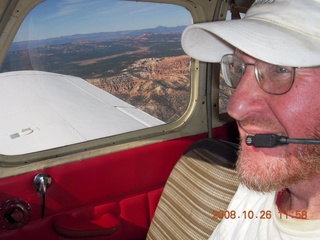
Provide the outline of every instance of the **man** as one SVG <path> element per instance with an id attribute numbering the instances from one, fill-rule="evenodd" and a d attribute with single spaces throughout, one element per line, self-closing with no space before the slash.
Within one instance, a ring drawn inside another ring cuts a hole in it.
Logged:
<path id="1" fill-rule="evenodd" d="M 228 105 L 228 113 L 237 121 L 241 146 L 237 167 L 241 184 L 230 204 L 225 217 L 209 239 L 320 239 L 320 145 L 310 144 L 290 144 L 271 146 L 254 146 L 246 143 L 246 137 L 258 134 L 273 134 L 269 137 L 286 136 L 290 138 L 320 139 L 320 0 L 257 0 L 248 11 L 244 19 L 211 23 L 196 24 L 188 27 L 184 32 L 182 38 L 182 46 L 188 55 L 205 62 L 221 62 L 221 68 L 225 82 L 236 89 Z"/>

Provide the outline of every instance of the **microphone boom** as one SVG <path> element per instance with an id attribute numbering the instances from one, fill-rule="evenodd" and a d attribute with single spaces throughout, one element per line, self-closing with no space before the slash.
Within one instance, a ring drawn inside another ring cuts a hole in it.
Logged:
<path id="1" fill-rule="evenodd" d="M 261 147 L 270 148 L 279 146 L 291 143 L 296 144 L 320 144 L 320 139 L 306 139 L 290 138 L 282 136 L 279 136 L 275 134 L 255 134 L 257 135 L 253 135 L 247 136 L 246 140 L 246 144 L 250 146 L 252 145 L 256 147 Z"/>

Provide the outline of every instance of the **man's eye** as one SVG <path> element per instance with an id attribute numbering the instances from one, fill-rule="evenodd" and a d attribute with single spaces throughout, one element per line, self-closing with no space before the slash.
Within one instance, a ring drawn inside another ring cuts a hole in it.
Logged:
<path id="1" fill-rule="evenodd" d="M 276 66 L 276 72 L 279 73 L 288 73 L 289 71 L 287 67 L 281 66 Z"/>

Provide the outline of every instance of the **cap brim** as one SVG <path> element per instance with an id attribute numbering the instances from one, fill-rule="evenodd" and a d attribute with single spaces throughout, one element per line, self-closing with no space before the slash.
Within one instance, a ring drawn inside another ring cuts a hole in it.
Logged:
<path id="1" fill-rule="evenodd" d="M 201 61 L 208 62 L 220 62 L 223 55 L 233 52 L 236 48 L 258 59 L 271 63 L 279 65 L 299 67 L 316 66 L 320 66 L 320 42 L 317 38 L 293 31 L 271 23 L 254 19 L 243 19 L 239 20 L 225 21 L 195 24 L 186 28 L 182 35 L 182 46 L 185 52 L 192 57 Z"/>

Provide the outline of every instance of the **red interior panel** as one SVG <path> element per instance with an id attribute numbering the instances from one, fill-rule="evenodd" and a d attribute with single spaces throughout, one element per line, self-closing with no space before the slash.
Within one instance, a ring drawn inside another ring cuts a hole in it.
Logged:
<path id="1" fill-rule="evenodd" d="M 13 240 L 23 239 L 42 240 L 52 240 L 83 237 L 81 239 L 120 239 L 144 239 L 154 213 L 164 185 L 175 163 L 183 153 L 193 142 L 206 136 L 202 135 L 186 137 L 119 152 L 46 169 L 0 180 L 0 204 L 9 199 L 18 198 L 26 201 L 30 204 L 32 212 L 30 221 L 23 227 L 16 229 L 0 229 L 0 239 Z M 36 174 L 44 172 L 52 176 L 52 182 L 47 189 L 45 218 L 41 219 L 41 212 L 42 200 L 41 195 L 37 193 L 33 181 Z M 225 140 L 225 128 L 219 128 L 214 130 L 214 135 Z"/>

